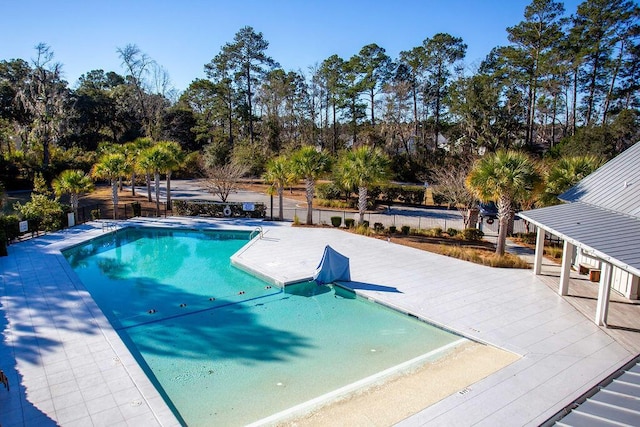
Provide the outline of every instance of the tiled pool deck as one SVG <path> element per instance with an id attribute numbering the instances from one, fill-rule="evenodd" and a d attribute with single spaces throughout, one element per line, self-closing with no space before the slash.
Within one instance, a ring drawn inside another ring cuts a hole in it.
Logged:
<path id="1" fill-rule="evenodd" d="M 293 228 L 289 226 L 262 224 L 264 235 L 246 246 L 233 259 L 234 263 L 280 283 L 297 281 L 312 274 L 327 244 L 350 258 L 352 286 L 360 293 L 412 313 L 472 338 L 522 355 L 518 361 L 473 385 L 463 393 L 456 393 L 404 421 L 401 425 L 538 425 L 631 359 L 632 354 L 528 271 L 488 268 L 378 240 L 329 229 Z M 2 291 L 0 295 L 0 330 L 4 330 L 4 341 L 0 346 L 0 366 L 9 378 L 11 389 L 8 393 L 0 387 L 0 423 L 3 427 L 36 425 L 93 426 L 171 426 L 179 423 L 97 307 L 60 253 L 61 249 L 104 233 L 102 224 L 94 223 L 9 246 L 10 257 L 0 258 Z M 140 219 L 126 224 L 254 229 L 257 223 L 187 219 L 147 220 Z"/>

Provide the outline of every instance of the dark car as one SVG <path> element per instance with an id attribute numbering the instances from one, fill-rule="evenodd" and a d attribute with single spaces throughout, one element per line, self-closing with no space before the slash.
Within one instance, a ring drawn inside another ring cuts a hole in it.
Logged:
<path id="1" fill-rule="evenodd" d="M 496 204 L 493 202 L 488 202 L 486 203 L 479 203 L 478 206 L 480 216 L 484 218 L 491 219 L 497 219 L 498 214 L 498 210 Z"/>

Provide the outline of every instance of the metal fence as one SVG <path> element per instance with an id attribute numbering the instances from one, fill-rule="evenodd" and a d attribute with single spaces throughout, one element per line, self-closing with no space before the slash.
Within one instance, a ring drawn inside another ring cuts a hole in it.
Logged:
<path id="1" fill-rule="evenodd" d="M 420 230 L 439 228 L 446 231 L 449 227 L 460 230 L 464 229 L 464 222 L 461 214 L 457 209 L 435 208 L 425 208 L 405 207 L 396 205 L 383 210 L 365 212 L 364 218 L 372 228 L 377 222 L 385 228 L 393 226 L 399 229 L 403 226 L 408 226 L 413 229 Z M 159 213 L 154 206 L 140 204 L 140 213 L 133 208 L 137 203 L 117 204 L 117 219 L 129 219 L 137 216 L 148 217 L 163 217 L 174 215 L 172 211 L 167 209 L 166 203 L 161 202 Z M 345 219 L 355 219 L 357 224 L 360 215 L 352 210 L 329 209 L 325 208 L 320 209 L 314 208 L 312 212 L 313 225 L 332 225 L 331 217 L 341 217 L 341 226 L 345 226 Z M 113 205 L 109 203 L 100 203 L 79 208 L 76 223 L 80 224 L 95 219 L 113 219 Z M 306 223 L 307 207 L 283 208 L 284 221 L 293 221 L 297 217 L 302 224 Z M 527 227 L 525 221 L 516 217 L 514 224 L 514 233 L 535 232 L 535 227 Z M 478 224 L 479 228 L 486 233 L 498 234 L 498 220 L 490 224 L 485 220 Z M 266 219 L 278 220 L 278 207 L 267 207 Z M 557 236 L 547 235 L 547 241 L 561 241 Z"/>
<path id="2" fill-rule="evenodd" d="M 449 228 L 460 230 L 464 229 L 464 222 L 461 214 L 457 209 L 435 208 L 409 208 L 397 206 L 383 211 L 366 212 L 364 218 L 372 228 L 376 222 L 387 228 L 394 225 L 398 230 L 403 226 L 408 226 L 413 229 L 420 230 L 439 228 L 445 231 Z M 345 226 L 345 219 L 351 218 L 358 222 L 360 215 L 352 210 L 326 209 L 314 209 L 312 217 L 314 225 L 331 225 L 331 217 L 338 215 L 341 219 L 341 226 Z M 283 209 L 284 220 L 293 221 L 296 216 L 301 223 L 306 223 L 307 210 L 305 207 L 291 209 Z M 498 220 L 493 221 L 490 225 L 486 219 L 475 225 L 487 234 L 498 234 Z M 527 227 L 526 222 L 516 216 L 513 232 L 518 233 L 536 232 L 534 226 Z M 547 240 L 552 242 L 559 241 L 558 236 L 547 235 Z M 278 211 L 275 207 L 273 215 L 277 219 Z M 267 219 L 271 219 L 271 212 L 267 210 Z"/>
<path id="3" fill-rule="evenodd" d="M 408 226 L 413 229 L 423 230 L 427 229 L 440 228 L 444 230 L 448 228 L 464 229 L 464 222 L 460 213 L 454 210 L 438 209 L 423 209 L 395 207 L 385 210 L 365 213 L 364 218 L 372 228 L 377 222 L 386 228 L 394 226 L 399 229 L 403 226 Z M 355 219 L 356 224 L 359 220 L 359 214 L 351 210 L 325 209 L 313 209 L 312 216 L 313 223 L 317 225 L 332 225 L 331 217 L 341 217 L 341 226 L 345 226 L 345 219 Z M 307 213 L 307 208 L 285 208 L 283 212 L 285 221 L 293 221 L 296 216 L 301 223 L 306 223 Z M 267 210 L 267 219 L 271 219 L 271 212 Z M 275 208 L 273 215 L 277 219 L 278 212 Z"/>
<path id="4" fill-rule="evenodd" d="M 123 220 L 132 218 L 137 216 L 148 217 L 166 217 L 168 213 L 170 216 L 172 211 L 168 211 L 166 203 L 161 202 L 159 211 L 155 207 L 151 207 L 131 202 L 133 203 L 120 204 L 116 205 L 116 214 L 114 218 L 114 211 L 112 203 L 101 203 L 79 207 L 78 212 L 78 216 L 76 219 L 76 224 L 80 224 L 97 219 L 117 219 Z"/>

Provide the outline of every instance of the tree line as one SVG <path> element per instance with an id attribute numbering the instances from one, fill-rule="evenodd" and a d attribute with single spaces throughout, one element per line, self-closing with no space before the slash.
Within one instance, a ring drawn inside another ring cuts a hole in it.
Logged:
<path id="1" fill-rule="evenodd" d="M 453 34 L 439 33 L 425 39 L 421 45 L 402 50 L 396 59 L 388 56 L 384 48 L 372 42 L 347 59 L 334 54 L 304 70 L 286 71 L 269 54 L 266 36 L 250 27 L 241 28 L 204 67 L 206 78 L 195 79 L 182 94 L 175 93 L 166 70 L 133 44 L 116 49 L 124 72 L 91 70 L 81 76 L 74 88 L 63 79 L 63 65 L 55 61 L 52 48 L 44 43 L 36 46 L 33 60 L 13 59 L 0 61 L 0 146 L 3 184 L 30 183 L 38 171 L 49 181 L 66 169 L 91 170 L 101 144 L 125 145 L 140 138 L 175 142 L 185 153 L 194 153 L 183 175 L 235 163 L 250 175 L 261 176 L 271 160 L 309 145 L 336 158 L 339 153 L 363 146 L 375 147 L 389 156 L 392 179 L 415 182 L 434 181 L 442 168 L 458 168 L 476 157 L 503 149 L 520 149 L 537 156 L 558 157 L 575 154 L 594 154 L 608 159 L 638 140 L 639 7 L 630 0 L 586 0 L 569 14 L 560 1 L 534 0 L 525 8 L 522 21 L 507 29 L 509 45 L 495 47 L 479 65 L 465 64 L 466 42 Z"/>

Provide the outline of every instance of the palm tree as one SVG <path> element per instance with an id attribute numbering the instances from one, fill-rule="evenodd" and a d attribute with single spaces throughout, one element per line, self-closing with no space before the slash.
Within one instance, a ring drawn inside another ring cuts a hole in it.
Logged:
<path id="1" fill-rule="evenodd" d="M 172 162 L 170 151 L 165 148 L 162 144 L 156 144 L 142 151 L 140 155 L 139 166 L 140 168 L 148 173 L 154 173 L 156 212 L 159 217 L 160 211 L 160 173 L 168 170 Z"/>
<path id="2" fill-rule="evenodd" d="M 135 196 L 135 186 L 136 174 L 139 169 L 137 164 L 139 157 L 140 153 L 145 149 L 151 146 L 153 143 L 151 139 L 146 137 L 138 138 L 131 142 L 126 143 L 124 146 L 124 151 L 127 160 L 131 165 L 130 169 L 131 173 L 131 186 L 132 196 Z"/>
<path id="3" fill-rule="evenodd" d="M 305 181 L 307 208 L 307 217 L 306 224 L 310 225 L 313 223 L 312 218 L 313 207 L 312 206 L 315 189 L 315 183 L 322 173 L 326 172 L 329 168 L 330 162 L 329 156 L 311 146 L 305 146 L 295 151 L 291 158 L 293 175 L 298 179 L 304 179 Z"/>
<path id="4" fill-rule="evenodd" d="M 344 152 L 339 160 L 337 172 L 339 182 L 346 190 L 358 189 L 358 200 L 359 222 L 361 225 L 364 220 L 364 216 L 367 206 L 367 201 L 368 189 L 372 186 L 379 184 L 387 180 L 389 176 L 389 159 L 381 150 L 367 146 L 362 146 L 359 148 Z"/>
<path id="5" fill-rule="evenodd" d="M 106 179 L 110 181 L 112 189 L 113 213 L 114 219 L 117 219 L 118 189 L 118 178 L 127 173 L 128 167 L 124 154 L 120 153 L 106 153 L 101 156 L 98 161 L 93 167 L 91 173 L 92 177 L 96 179 Z"/>
<path id="6" fill-rule="evenodd" d="M 62 171 L 59 176 L 52 181 L 52 186 L 56 195 L 60 196 L 64 194 L 69 194 L 70 198 L 70 202 L 76 221 L 78 218 L 78 214 L 79 196 L 91 192 L 94 187 L 91 177 L 81 170 L 72 170 L 70 169 Z"/>
<path id="7" fill-rule="evenodd" d="M 291 161 L 284 156 L 280 156 L 269 161 L 266 166 L 266 170 L 263 176 L 264 180 L 271 185 L 271 188 L 275 190 L 278 196 L 279 204 L 279 210 L 278 217 L 281 222 L 283 219 L 283 195 L 285 187 L 292 183 L 294 177 L 292 171 Z"/>
<path id="8" fill-rule="evenodd" d="M 552 165 L 546 175 L 546 182 L 544 190 L 540 198 L 541 204 L 545 206 L 554 205 L 560 203 L 558 196 L 572 187 L 585 177 L 593 172 L 602 164 L 602 160 L 594 156 L 586 155 L 588 156 L 567 157 L 561 158 L 559 161 Z"/>
<path id="9" fill-rule="evenodd" d="M 167 209 L 171 209 L 171 178 L 172 172 L 180 168 L 184 162 L 185 158 L 185 154 L 182 150 L 181 146 L 177 143 L 172 141 L 162 141 L 157 144 L 160 148 L 165 151 L 168 156 L 166 159 L 163 170 L 166 174 L 166 189 L 167 195 L 166 197 Z"/>
<path id="10" fill-rule="evenodd" d="M 541 182 L 541 178 L 534 162 L 525 154 L 520 152 L 499 150 L 476 161 L 467 177 L 466 183 L 469 189 L 483 202 L 496 201 L 498 209 L 499 231 L 496 252 L 500 256 L 504 255 L 509 217 L 514 209 L 514 201 L 521 200 L 529 198 L 531 193 L 537 191 Z"/>
<path id="11" fill-rule="evenodd" d="M 149 151 L 151 147 L 147 147 L 141 151 L 136 160 L 134 168 L 139 173 L 144 174 L 147 190 L 147 199 L 150 203 L 152 201 L 151 182 L 151 175 L 153 172 L 154 166 L 152 163 L 152 159 L 149 155 Z"/>
<path id="12" fill-rule="evenodd" d="M 122 154 L 127 162 L 127 170 L 123 174 L 128 173 L 133 165 L 129 159 L 127 151 L 126 145 L 117 144 L 109 142 L 100 142 L 97 151 L 100 156 L 107 154 L 111 154 L 116 153 Z M 118 191 L 123 191 L 123 175 L 118 177 Z"/>

